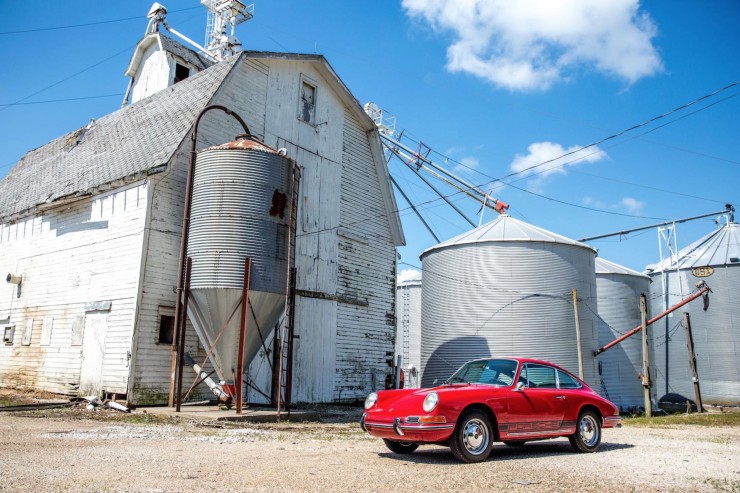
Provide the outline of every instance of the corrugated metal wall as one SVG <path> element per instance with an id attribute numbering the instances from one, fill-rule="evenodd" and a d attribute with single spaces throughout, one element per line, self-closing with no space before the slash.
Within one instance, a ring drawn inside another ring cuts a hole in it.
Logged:
<path id="1" fill-rule="evenodd" d="M 420 377 L 421 357 L 421 295 L 422 289 L 420 280 L 399 283 L 396 290 L 396 356 L 401 355 L 403 359 L 402 363 L 405 374 L 405 387 L 410 388 L 420 387 L 421 381 Z M 413 365 L 414 371 L 410 370 L 409 365 Z"/>
<path id="2" fill-rule="evenodd" d="M 640 303 L 640 293 L 649 294 L 650 281 L 646 276 L 596 272 L 597 290 L 597 303 L 598 313 L 601 319 L 599 329 L 599 346 L 603 346 L 641 324 Z M 607 397 L 622 410 L 644 407 L 642 382 L 639 377 L 642 372 L 642 349 L 641 337 L 639 333 L 611 348 L 597 357 L 601 369 L 600 392 Z"/>
<path id="3" fill-rule="evenodd" d="M 596 285 L 594 269 L 594 252 L 587 248 L 570 245 L 535 242 L 501 242 L 453 246 L 436 250 L 423 256 L 422 303 L 422 344 L 421 348 L 422 386 L 430 386 L 447 378 L 466 361 L 474 358 L 493 356 L 518 356 L 540 358 L 558 364 L 578 375 L 578 362 L 572 289 L 576 288 L 582 301 L 579 311 L 583 345 L 585 381 L 594 388 L 599 389 L 593 352 L 597 347 Z"/>
<path id="4" fill-rule="evenodd" d="M 677 394 L 691 401 L 695 400 L 686 344 L 686 338 L 682 313 L 689 312 L 690 316 L 703 404 L 740 406 L 740 306 L 738 292 L 740 284 L 740 264 L 715 266 L 712 276 L 699 278 L 693 275 L 690 269 L 666 272 L 668 298 L 669 307 L 692 293 L 697 282 L 704 281 L 711 287 L 709 310 L 704 311 L 701 299 L 694 301 L 652 326 L 650 331 L 653 357 L 654 379 L 653 393 L 659 399 L 667 394 Z M 665 309 L 665 301 L 661 273 L 652 274 L 650 314 L 656 314 Z"/>

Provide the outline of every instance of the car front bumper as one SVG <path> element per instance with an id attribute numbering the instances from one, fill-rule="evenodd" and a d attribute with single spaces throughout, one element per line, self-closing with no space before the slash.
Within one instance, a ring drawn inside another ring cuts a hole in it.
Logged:
<path id="1" fill-rule="evenodd" d="M 382 418 L 372 417 L 365 413 L 362 417 L 360 424 L 363 430 L 376 437 L 395 440 L 399 440 L 422 443 L 436 443 L 443 442 L 449 439 L 452 434 L 454 427 L 454 423 L 416 423 L 414 419 L 419 417 L 408 417 Z"/>

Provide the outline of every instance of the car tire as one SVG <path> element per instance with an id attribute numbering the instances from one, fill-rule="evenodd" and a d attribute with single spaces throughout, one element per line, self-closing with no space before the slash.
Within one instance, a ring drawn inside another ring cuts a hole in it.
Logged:
<path id="1" fill-rule="evenodd" d="M 484 461 L 490 454 L 493 445 L 494 433 L 490 420 L 484 413 L 476 410 L 471 410 L 462 414 L 459 418 L 455 429 L 452 436 L 449 441 L 449 445 L 453 454 L 458 460 L 468 463 L 474 463 Z"/>
<path id="2" fill-rule="evenodd" d="M 576 423 L 576 432 L 568 437 L 571 445 L 577 452 L 584 453 L 590 453 L 594 452 L 599 448 L 601 440 L 601 419 L 592 411 L 585 411 L 580 414 Z"/>
<path id="3" fill-rule="evenodd" d="M 406 455 L 411 454 L 418 448 L 418 444 L 411 442 L 383 439 L 384 442 L 387 448 L 394 453 Z"/>
<path id="4" fill-rule="evenodd" d="M 503 443 L 506 445 L 510 447 L 521 447 L 525 445 L 526 441 L 522 440 L 517 440 L 515 441 L 504 441 Z"/>

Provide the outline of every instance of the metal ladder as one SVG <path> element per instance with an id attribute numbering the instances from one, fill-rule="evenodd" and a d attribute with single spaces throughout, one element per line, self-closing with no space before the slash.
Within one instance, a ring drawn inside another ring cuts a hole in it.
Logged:
<path id="1" fill-rule="evenodd" d="M 291 194 L 288 247 L 288 262 L 289 268 L 287 290 L 286 310 L 282 325 L 279 332 L 278 351 L 273 355 L 275 363 L 273 367 L 278 373 L 277 382 L 273 382 L 273 398 L 276 402 L 278 418 L 279 419 L 283 408 L 290 414 L 293 362 L 293 346 L 294 338 L 296 283 L 297 271 L 295 264 L 296 231 L 297 219 L 297 207 L 299 196 L 300 171 L 297 165 L 293 162 L 291 182 Z"/>

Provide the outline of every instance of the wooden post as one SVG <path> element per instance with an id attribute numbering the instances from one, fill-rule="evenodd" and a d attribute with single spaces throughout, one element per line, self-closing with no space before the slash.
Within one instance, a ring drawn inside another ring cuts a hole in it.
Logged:
<path id="1" fill-rule="evenodd" d="M 578 301 L 577 290 L 575 287 L 572 291 L 574 310 L 575 318 L 575 322 L 577 342 L 578 363 L 579 369 L 579 379 L 584 380 L 583 358 L 581 334 L 579 316 Z"/>
<path id="2" fill-rule="evenodd" d="M 642 380 L 645 412 L 647 417 L 652 417 L 650 394 L 649 359 L 648 345 L 646 296 L 643 292 L 640 296 L 640 305 L 642 332 Z"/>
<path id="3" fill-rule="evenodd" d="M 686 333 L 688 351 L 690 368 L 692 374 L 697 410 L 699 413 L 703 413 L 703 406 L 701 397 L 700 388 L 695 356 L 691 325 L 690 322 L 690 316 L 688 312 L 683 312 L 684 320 L 684 325 Z"/>

